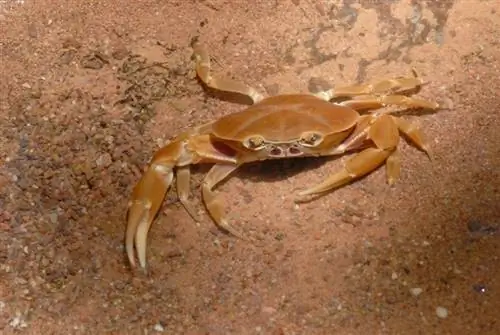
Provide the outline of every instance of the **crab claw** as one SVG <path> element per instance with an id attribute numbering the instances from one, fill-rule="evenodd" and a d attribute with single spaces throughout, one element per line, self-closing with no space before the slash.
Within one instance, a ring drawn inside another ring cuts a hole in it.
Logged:
<path id="1" fill-rule="evenodd" d="M 140 181 L 135 187 L 128 208 L 128 219 L 126 233 L 126 251 L 129 262 L 132 267 L 136 267 L 134 251 L 134 245 L 136 250 L 140 266 L 144 269 L 146 268 L 146 249 L 148 232 L 152 223 L 162 204 L 164 197 L 172 182 L 173 178 L 173 169 L 163 165 L 153 163 L 147 170 Z"/>
<path id="2" fill-rule="evenodd" d="M 221 162 L 235 163 L 235 158 L 221 153 L 213 146 L 209 135 L 205 134 L 210 128 L 212 124 L 208 123 L 180 135 L 158 151 L 153 157 L 149 166 L 140 180 L 134 188 L 128 207 L 128 214 L 125 241 L 125 249 L 131 267 L 136 267 L 135 255 L 136 253 L 141 268 L 146 271 L 146 258 L 147 236 L 152 223 L 160 209 L 165 196 L 171 185 L 175 175 L 177 182 L 177 192 L 181 203 L 194 220 L 198 222 L 197 213 L 189 200 L 190 180 L 190 174 L 189 165 L 205 161 L 214 163 Z"/>
<path id="3" fill-rule="evenodd" d="M 134 248 L 135 248 L 139 262 L 141 268 L 146 269 L 146 258 L 147 236 L 152 223 L 161 206 L 165 196 L 172 183 L 174 176 L 174 169 L 177 164 L 180 157 L 185 154 L 183 140 L 172 142 L 158 151 L 155 155 L 146 171 L 134 189 L 128 207 L 128 219 L 126 231 L 126 239 L 125 243 L 126 251 L 129 262 L 132 267 L 136 267 Z"/>

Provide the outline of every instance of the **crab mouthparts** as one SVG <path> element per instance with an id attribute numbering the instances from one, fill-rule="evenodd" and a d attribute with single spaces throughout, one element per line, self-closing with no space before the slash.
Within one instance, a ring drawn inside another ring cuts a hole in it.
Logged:
<path id="1" fill-rule="evenodd" d="M 268 149 L 268 153 L 269 157 L 275 158 L 292 157 L 296 157 L 304 155 L 304 153 L 302 149 L 296 144 L 284 144 L 278 145 L 274 144 L 270 144 L 267 149 Z"/>

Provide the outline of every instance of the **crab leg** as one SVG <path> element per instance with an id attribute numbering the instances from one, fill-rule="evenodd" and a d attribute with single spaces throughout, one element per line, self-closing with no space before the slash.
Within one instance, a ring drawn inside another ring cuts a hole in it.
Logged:
<path id="1" fill-rule="evenodd" d="M 199 217 L 193 205 L 189 200 L 190 182 L 190 167 L 188 166 L 177 167 L 176 173 L 177 183 L 177 189 L 179 200 L 189 214 L 193 219 L 194 221 L 199 222 Z"/>
<path id="2" fill-rule="evenodd" d="M 384 107 L 387 105 L 393 105 L 402 106 L 410 108 L 419 108 L 438 109 L 439 105 L 435 102 L 419 99 L 412 98 L 400 95 L 391 95 L 387 96 L 376 97 L 370 96 L 362 96 L 340 103 L 356 110 L 364 110 Z M 430 157 L 430 152 L 424 135 L 420 129 L 416 125 L 398 117 L 391 116 L 392 120 L 397 126 L 400 132 L 406 136 L 411 142 Z M 357 127 L 363 130 L 356 130 L 352 136 L 335 150 L 335 154 L 340 154 L 350 150 L 358 146 L 359 142 L 363 140 L 363 136 L 366 135 L 371 118 L 367 115 L 362 115 Z M 377 111 L 371 115 L 375 116 L 393 112 L 394 111 Z"/>
<path id="3" fill-rule="evenodd" d="M 238 165 L 217 164 L 212 167 L 205 178 L 203 183 L 202 190 L 203 200 L 209 213 L 218 226 L 235 236 L 244 240 L 247 240 L 242 233 L 233 228 L 227 221 L 225 217 L 222 201 L 216 195 L 213 191 L 213 188 L 227 177 L 238 168 Z"/>
<path id="4" fill-rule="evenodd" d="M 323 91 L 315 93 L 314 95 L 329 102 L 332 98 L 346 97 L 350 97 L 366 95 L 372 95 L 392 93 L 409 91 L 417 88 L 424 84 L 424 83 L 417 75 L 415 71 L 413 71 L 413 77 L 405 77 L 383 80 L 373 84 L 367 84 L 355 85 L 333 88 Z"/>
<path id="5" fill-rule="evenodd" d="M 196 60 L 196 72 L 198 76 L 204 84 L 211 88 L 227 92 L 231 92 L 241 94 L 250 98 L 254 104 L 262 100 L 263 96 L 255 89 L 242 83 L 226 78 L 215 77 L 211 75 L 210 57 L 205 47 L 199 44 L 195 44 L 193 47 L 195 62 Z"/>
<path id="6" fill-rule="evenodd" d="M 398 127 L 395 123 L 390 115 L 383 114 L 379 116 L 373 116 L 373 122 L 367 129 L 367 138 L 373 141 L 375 146 L 366 149 L 357 154 L 346 162 L 344 168 L 321 183 L 315 186 L 300 192 L 300 196 L 322 193 L 335 188 L 339 187 L 356 179 L 364 176 L 376 169 L 395 153 L 399 140 L 399 136 Z M 399 160 L 397 156 L 390 160 L 389 167 L 387 170 L 388 177 L 391 182 L 397 178 L 399 174 Z"/>
<path id="7" fill-rule="evenodd" d="M 386 172 L 387 180 L 389 185 L 393 185 L 399 178 L 400 177 L 401 165 L 401 156 L 399 151 L 396 147 L 392 154 L 387 158 L 386 163 Z"/>
<path id="8" fill-rule="evenodd" d="M 217 163 L 236 164 L 235 157 L 221 153 L 213 146 L 209 135 L 196 135 L 186 133 L 158 151 L 153 158 L 142 178 L 134 188 L 129 206 L 125 245 L 128 258 L 131 266 L 135 267 L 134 246 L 136 250 L 140 265 L 144 270 L 146 266 L 146 258 L 147 236 L 151 225 L 162 204 L 165 195 L 172 183 L 175 172 L 180 178 L 178 194 L 183 204 L 193 216 L 194 211 L 187 201 L 187 196 L 189 192 L 189 174 L 186 170 L 188 165 L 200 163 Z"/>
<path id="9" fill-rule="evenodd" d="M 421 150 L 425 152 L 430 158 L 430 152 L 427 141 L 423 133 L 415 123 L 411 123 L 406 120 L 396 117 L 392 116 L 393 120 L 397 125 L 400 132 L 404 134 L 409 140 Z"/>
<path id="10" fill-rule="evenodd" d="M 350 100 L 344 101 L 339 104 L 350 107 L 356 110 L 364 110 L 381 108 L 389 105 L 393 105 L 412 108 L 436 109 L 440 107 L 437 103 L 417 98 L 409 97 L 402 95 L 384 95 L 380 96 L 368 95 L 364 95 L 355 97 Z"/>

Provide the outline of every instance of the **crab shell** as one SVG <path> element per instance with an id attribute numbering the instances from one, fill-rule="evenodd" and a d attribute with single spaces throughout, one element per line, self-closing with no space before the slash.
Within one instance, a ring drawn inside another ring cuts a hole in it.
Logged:
<path id="1" fill-rule="evenodd" d="M 240 163 L 251 161 L 277 158 L 307 156 L 318 156 L 327 154 L 341 142 L 348 137 L 358 123 L 360 116 L 356 111 L 351 108 L 330 103 L 311 95 L 300 94 L 269 97 L 241 112 L 228 115 L 213 123 L 211 136 L 217 141 L 221 141 L 238 152 Z"/>

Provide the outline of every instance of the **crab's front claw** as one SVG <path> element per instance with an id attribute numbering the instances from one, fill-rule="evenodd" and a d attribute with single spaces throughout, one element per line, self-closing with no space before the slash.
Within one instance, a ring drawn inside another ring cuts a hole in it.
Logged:
<path id="1" fill-rule="evenodd" d="M 130 265 L 135 268 L 135 262 L 134 245 L 136 251 L 140 266 L 144 271 L 146 268 L 146 258 L 147 236 L 151 225 L 162 204 L 164 197 L 172 182 L 173 178 L 173 168 L 165 165 L 152 163 L 134 189 L 128 208 L 128 217 L 126 233 L 126 251 Z"/>

